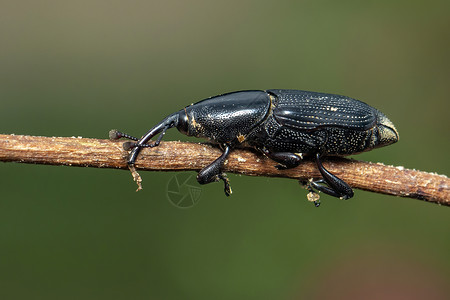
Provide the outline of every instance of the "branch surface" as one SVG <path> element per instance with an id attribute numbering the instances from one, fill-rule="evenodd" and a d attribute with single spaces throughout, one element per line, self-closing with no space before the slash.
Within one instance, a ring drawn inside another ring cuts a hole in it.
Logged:
<path id="1" fill-rule="evenodd" d="M 55 165 L 76 166 L 105 168 L 128 169 L 126 160 L 128 153 L 122 149 L 123 141 L 116 141 L 75 137 L 49 137 L 14 135 L 0 135 L 0 161 Z M 423 200 L 443 205 L 450 206 L 450 179 L 443 175 L 374 163 L 342 158 L 331 158 L 324 160 L 324 166 L 331 172 L 345 181 L 354 188 L 380 193 Z M 221 155 L 221 151 L 209 144 L 203 144 L 171 141 L 173 142 L 162 142 L 157 148 L 143 148 L 136 164 L 136 169 L 155 171 L 182 171 L 193 170 L 197 171 L 208 165 Z M 314 162 L 306 160 L 298 167 L 286 170 L 278 170 L 274 167 L 275 163 L 261 154 L 248 150 L 236 149 L 231 153 L 223 171 L 252 176 L 284 177 L 306 181 L 311 178 L 322 178 Z"/>

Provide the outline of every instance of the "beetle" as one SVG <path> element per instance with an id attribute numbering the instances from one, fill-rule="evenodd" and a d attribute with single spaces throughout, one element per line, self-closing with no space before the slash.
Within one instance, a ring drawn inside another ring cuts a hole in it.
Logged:
<path id="1" fill-rule="evenodd" d="M 133 167 L 142 147 L 157 147 L 168 128 L 176 127 L 181 133 L 194 137 L 205 138 L 222 147 L 223 151 L 222 155 L 198 173 L 197 180 L 201 185 L 221 180 L 224 182 L 224 191 L 228 197 L 231 193 L 229 181 L 223 171 L 223 165 L 231 151 L 236 148 L 248 147 L 256 149 L 277 163 L 276 168 L 281 169 L 294 168 L 300 164 L 304 156 L 313 156 L 323 179 L 309 181 L 307 188 L 311 192 L 315 190 L 343 199 L 348 199 L 354 196 L 352 188 L 344 181 L 326 170 L 322 163 L 322 156 L 344 156 L 362 152 L 397 142 L 399 138 L 398 132 L 393 124 L 383 113 L 361 101 L 340 95 L 298 90 L 274 89 L 270 90 L 256 90 L 238 91 L 211 97 L 190 105 L 168 116 L 150 130 L 140 139 L 115 130 L 110 131 L 110 139 L 128 138 L 136 142 L 124 143 L 124 148 L 131 151 L 128 158 L 128 165 Z M 147 143 L 158 134 L 158 138 L 152 143 Z M 317 207 L 318 202 L 314 201 Z"/>

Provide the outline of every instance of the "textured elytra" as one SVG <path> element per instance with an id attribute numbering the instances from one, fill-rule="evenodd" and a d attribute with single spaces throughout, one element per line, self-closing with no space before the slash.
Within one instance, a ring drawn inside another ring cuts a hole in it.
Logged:
<path id="1" fill-rule="evenodd" d="M 385 116 L 374 108 L 358 100 L 343 96 L 305 91 L 287 90 L 268 90 L 274 96 L 273 109 L 264 122 L 253 131 L 249 140 L 250 145 L 257 149 L 264 149 L 273 153 L 280 152 L 286 152 L 311 154 L 318 153 L 330 155 L 347 155 L 366 151 L 381 145 L 380 143 L 385 141 L 381 139 L 379 127 L 386 129 L 380 122 L 385 122 Z M 397 133 L 395 129 L 388 128 L 394 137 Z M 395 141 L 389 141 L 387 144 Z"/>
<path id="2" fill-rule="evenodd" d="M 376 109 L 373 108 L 358 100 L 343 96 L 321 93 L 304 91 L 286 90 L 268 90 L 276 95 L 278 102 L 274 111 L 274 116 L 280 124 L 297 129 L 309 130 L 327 126 L 338 126 L 356 130 L 366 130 L 372 128 L 376 123 Z"/>

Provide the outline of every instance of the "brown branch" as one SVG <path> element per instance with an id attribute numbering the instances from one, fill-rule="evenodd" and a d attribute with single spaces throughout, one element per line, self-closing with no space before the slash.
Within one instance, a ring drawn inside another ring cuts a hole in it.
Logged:
<path id="1" fill-rule="evenodd" d="M 24 136 L 20 135 L 0 135 L 0 161 L 9 162 L 106 168 L 129 169 L 126 162 L 127 152 L 122 149 L 122 141 L 114 141 L 102 139 Z M 324 164 L 327 169 L 341 178 L 355 188 L 386 194 L 419 199 L 443 205 L 450 206 L 450 179 L 446 176 L 408 169 L 401 167 L 387 166 L 382 164 L 359 161 L 342 158 L 326 159 Z M 162 142 L 160 146 L 150 149 L 143 149 L 136 164 L 136 169 L 158 171 L 174 171 L 199 170 L 209 164 L 221 154 L 220 150 L 208 144 L 203 144 L 180 142 Z M 234 150 L 230 155 L 224 171 L 241 174 L 255 176 L 286 177 L 305 181 L 311 178 L 321 178 L 315 163 L 307 160 L 297 168 L 281 171 L 274 168 L 274 162 L 259 154 L 248 150 Z"/>

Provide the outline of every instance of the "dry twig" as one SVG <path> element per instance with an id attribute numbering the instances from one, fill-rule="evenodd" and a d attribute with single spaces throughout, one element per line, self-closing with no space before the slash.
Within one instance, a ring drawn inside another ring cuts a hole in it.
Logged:
<path id="1" fill-rule="evenodd" d="M 128 169 L 126 161 L 127 152 L 122 149 L 122 141 L 113 141 L 101 139 L 26 136 L 18 135 L 0 135 L 0 161 L 40 164 Z M 444 175 L 440 175 L 398 167 L 341 158 L 325 160 L 324 165 L 331 172 L 344 180 L 355 188 L 386 194 L 419 199 L 443 205 L 450 206 L 450 179 Z M 199 170 L 209 164 L 220 155 L 220 150 L 208 144 L 203 144 L 180 142 L 162 142 L 160 146 L 150 149 L 143 149 L 136 164 L 136 168 L 141 170 L 164 171 L 174 171 Z M 225 167 L 226 172 L 255 176 L 286 177 L 305 181 L 311 178 L 321 178 L 316 166 L 312 161 L 306 161 L 296 168 L 287 170 L 278 170 L 274 167 L 274 162 L 257 153 L 247 150 L 234 150 L 231 154 Z"/>

